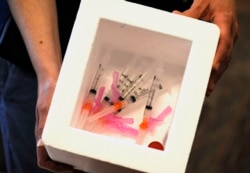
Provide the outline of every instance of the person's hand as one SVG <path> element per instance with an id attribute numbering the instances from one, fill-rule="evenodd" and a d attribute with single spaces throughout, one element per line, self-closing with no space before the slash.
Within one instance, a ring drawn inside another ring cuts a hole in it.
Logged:
<path id="1" fill-rule="evenodd" d="M 56 83 L 55 81 L 47 81 L 40 84 L 38 86 L 38 97 L 36 111 L 36 123 L 35 134 L 37 142 L 37 156 L 38 166 L 44 169 L 54 172 L 69 172 L 73 170 L 74 169 L 70 166 L 55 162 L 49 157 L 47 152 L 41 139 L 42 134 L 43 130 L 46 120 L 47 115 L 51 101 L 55 87 Z"/>
<path id="2" fill-rule="evenodd" d="M 228 66 L 232 57 L 233 47 L 238 36 L 238 23 L 236 13 L 235 0 L 194 0 L 192 6 L 187 10 L 183 12 L 175 11 L 173 12 L 175 13 L 194 18 L 202 20 L 216 24 L 220 29 L 220 37 L 215 57 L 214 58 L 212 70 L 207 89 L 206 95 L 209 96 L 212 92 L 216 84 Z"/>
<path id="3" fill-rule="evenodd" d="M 38 166 L 44 169 L 48 170 L 52 172 L 62 173 L 71 172 L 82 172 L 74 170 L 72 166 L 57 162 L 54 161 L 49 157 L 47 152 L 41 139 L 42 133 L 46 120 L 47 115 L 51 101 L 52 97 L 55 87 L 56 81 L 46 81 L 39 85 L 38 94 L 37 106 L 36 111 L 36 126 L 35 133 L 37 141 L 37 152 Z"/>

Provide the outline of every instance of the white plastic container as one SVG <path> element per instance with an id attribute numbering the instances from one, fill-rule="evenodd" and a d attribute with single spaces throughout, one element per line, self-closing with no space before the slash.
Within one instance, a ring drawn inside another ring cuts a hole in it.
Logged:
<path id="1" fill-rule="evenodd" d="M 85 0 L 81 3 L 53 98 L 42 138 L 50 157 L 54 160 L 72 165 L 77 169 L 92 173 L 123 172 L 163 172 L 180 173 L 185 171 L 205 95 L 206 89 L 219 36 L 219 28 L 213 24 L 124 1 L 110 0 Z M 149 88 L 155 76 L 161 82 L 155 82 L 164 88 L 156 91 L 154 96 L 152 118 L 156 118 L 165 109 L 169 110 L 160 123 L 155 125 L 153 130 L 146 134 L 142 141 L 138 143 L 135 134 L 139 133 L 140 125 L 144 115 L 144 111 L 148 98 L 146 97 L 135 103 L 129 105 L 121 111 L 116 112 L 115 117 L 133 120 L 133 123 L 124 124 L 135 131 L 132 136 L 121 133 L 113 128 L 106 128 L 111 124 L 96 120 L 90 127 L 88 119 L 82 127 L 77 125 L 80 121 L 82 108 L 90 90 L 93 85 L 96 72 L 100 65 L 103 71 L 102 77 L 98 82 L 97 89 L 104 85 L 105 90 L 104 95 L 108 93 L 112 84 L 114 72 L 118 72 L 119 77 L 129 69 L 131 74 L 139 75 L 143 74 L 145 78 L 143 80 L 145 88 Z M 159 150 L 147 147 L 150 143 L 155 141 L 163 145 L 164 150 Z"/>

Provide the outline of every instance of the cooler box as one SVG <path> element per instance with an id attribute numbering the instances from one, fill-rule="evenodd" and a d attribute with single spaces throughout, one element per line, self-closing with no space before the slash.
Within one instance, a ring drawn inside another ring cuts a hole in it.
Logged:
<path id="1" fill-rule="evenodd" d="M 213 24 L 121 0 L 83 0 L 80 6 L 64 60 L 49 112 L 42 138 L 50 157 L 54 160 L 72 165 L 77 169 L 92 173 L 105 173 L 109 172 L 116 173 L 140 172 L 161 173 L 165 172 L 178 173 L 185 172 L 186 167 L 196 130 L 204 98 L 219 37 L 219 28 Z"/>

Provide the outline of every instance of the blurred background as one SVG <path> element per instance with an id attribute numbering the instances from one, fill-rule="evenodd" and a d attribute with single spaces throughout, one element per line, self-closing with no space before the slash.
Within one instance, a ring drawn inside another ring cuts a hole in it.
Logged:
<path id="1" fill-rule="evenodd" d="M 250 91 L 250 43 L 247 41 L 250 41 L 250 0 L 237 0 L 238 18 L 239 21 L 240 35 L 234 49 L 233 58 L 229 67 L 219 82 L 212 95 L 205 100 L 197 130 L 187 167 L 186 173 L 250 173 Z M 3 152 L 2 154 L 1 136 L 0 138 L 0 172 L 5 170 Z"/>
<path id="2" fill-rule="evenodd" d="M 187 168 L 187 173 L 250 173 L 250 90 L 250 39 L 250 0 L 237 0 L 238 15 L 240 34 L 234 49 L 233 58 L 227 70 L 219 82 L 211 96 L 206 99 L 202 111 L 199 123 Z"/>

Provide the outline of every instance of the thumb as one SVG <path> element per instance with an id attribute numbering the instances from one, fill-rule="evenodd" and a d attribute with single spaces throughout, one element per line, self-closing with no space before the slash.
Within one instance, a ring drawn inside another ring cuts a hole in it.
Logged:
<path id="1" fill-rule="evenodd" d="M 200 13 L 199 13 L 195 10 L 191 8 L 182 12 L 178 11 L 179 10 L 174 10 L 172 13 L 185 16 L 187 17 L 196 18 L 194 19 L 199 19 L 201 15 Z"/>
<path id="2" fill-rule="evenodd" d="M 182 15 L 193 18 L 198 19 L 200 19 L 205 11 L 206 7 L 207 9 L 207 5 L 206 1 L 203 3 L 197 0 L 198 1 L 194 1 L 191 7 L 188 9 L 182 12 L 178 11 L 179 10 L 174 10 L 173 13 L 176 14 Z"/>

